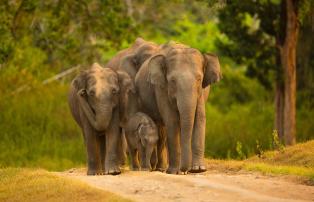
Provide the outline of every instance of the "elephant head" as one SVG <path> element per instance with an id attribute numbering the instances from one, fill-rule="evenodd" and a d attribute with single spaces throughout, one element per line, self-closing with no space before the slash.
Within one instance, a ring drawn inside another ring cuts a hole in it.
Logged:
<path id="1" fill-rule="evenodd" d="M 83 71 L 73 80 L 72 84 L 77 91 L 78 98 L 80 107 L 82 111 L 86 117 L 88 121 L 93 128 L 98 131 L 105 131 L 108 127 L 110 123 L 114 109 L 118 106 L 119 102 L 119 94 L 121 89 L 127 88 L 127 82 L 125 82 L 126 79 L 118 72 L 116 72 L 108 68 L 102 68 L 98 63 L 94 63 L 90 69 Z"/>
<path id="2" fill-rule="evenodd" d="M 155 43 L 146 41 L 140 38 L 138 39 L 137 39 L 135 44 L 136 46 L 132 52 L 122 58 L 120 64 L 119 69 L 126 72 L 134 79 L 137 72 L 141 65 L 149 58 L 159 50 L 159 46 Z"/>
<path id="3" fill-rule="evenodd" d="M 138 127 L 138 132 L 137 130 L 139 137 L 140 141 L 143 147 L 149 146 L 152 145 L 156 145 L 159 138 L 158 137 L 158 130 L 155 124 L 152 124 L 148 122 L 143 122 L 145 123 L 140 123 Z"/>
<path id="4" fill-rule="evenodd" d="M 164 45 L 161 51 L 157 54 L 151 57 L 148 62 L 149 82 L 168 92 L 168 99 L 173 109 L 177 109 L 180 123 L 181 135 L 180 140 L 181 144 L 181 169 L 188 170 L 191 164 L 191 138 L 193 130 L 195 114 L 198 101 L 203 92 L 202 89 L 220 80 L 221 76 L 220 66 L 218 57 L 212 54 L 201 54 L 198 50 L 179 44 Z"/>

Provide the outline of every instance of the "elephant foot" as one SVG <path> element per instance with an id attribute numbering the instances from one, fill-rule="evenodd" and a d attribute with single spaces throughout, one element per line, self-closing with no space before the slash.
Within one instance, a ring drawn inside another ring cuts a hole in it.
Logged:
<path id="1" fill-rule="evenodd" d="M 191 169 L 187 166 L 182 166 L 181 165 L 180 170 L 183 174 L 187 174 Z"/>
<path id="2" fill-rule="evenodd" d="M 87 175 L 93 176 L 94 175 L 102 175 L 103 173 L 101 171 L 92 169 L 88 169 L 87 171 Z"/>
<path id="3" fill-rule="evenodd" d="M 166 168 L 162 168 L 158 167 L 154 169 L 154 171 L 165 172 L 166 170 Z"/>
<path id="4" fill-rule="evenodd" d="M 202 165 L 194 165 L 190 171 L 188 172 L 193 173 L 197 173 L 206 172 L 207 171 L 206 166 Z"/>
<path id="5" fill-rule="evenodd" d="M 181 174 L 181 171 L 177 168 L 168 168 L 166 171 L 167 174 Z"/>
<path id="6" fill-rule="evenodd" d="M 153 170 L 147 167 L 143 167 L 142 166 L 141 171 L 151 171 Z"/>
<path id="7" fill-rule="evenodd" d="M 138 167 L 134 167 L 130 169 L 133 171 L 140 171 L 140 168 Z"/>
<path id="8" fill-rule="evenodd" d="M 105 174 L 108 175 L 117 175 L 121 173 L 121 171 L 119 167 L 118 166 L 114 166 L 114 167 L 109 168 L 105 170 Z"/>

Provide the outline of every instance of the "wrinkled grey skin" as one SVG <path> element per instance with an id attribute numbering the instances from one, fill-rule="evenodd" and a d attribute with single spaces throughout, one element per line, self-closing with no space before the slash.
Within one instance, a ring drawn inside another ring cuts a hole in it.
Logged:
<path id="1" fill-rule="evenodd" d="M 87 172 L 88 175 L 103 174 L 119 174 L 120 170 L 117 157 L 117 151 L 119 148 L 118 142 L 120 133 L 119 129 L 119 110 L 118 106 L 119 102 L 119 91 L 128 87 L 123 85 L 128 83 L 123 74 L 114 71 L 108 68 L 103 68 L 95 62 L 90 69 L 81 72 L 71 83 L 68 100 L 71 112 L 75 120 L 82 130 L 87 153 L 87 163 L 88 167 Z"/>
<path id="2" fill-rule="evenodd" d="M 198 50 L 176 43 L 170 43 L 162 46 L 160 51 L 144 62 L 137 74 L 135 80 L 135 86 L 139 96 L 143 112 L 149 115 L 157 125 L 165 126 L 167 133 L 167 139 L 169 159 L 169 166 L 166 173 L 174 174 L 192 172 L 202 172 L 206 171 L 204 160 L 205 134 L 205 126 L 206 122 L 205 109 L 205 103 L 208 97 L 210 85 L 220 80 L 221 76 L 219 61 L 217 56 L 210 54 L 201 54 Z"/>
<path id="3" fill-rule="evenodd" d="M 141 38 L 137 38 L 132 46 L 117 53 L 105 66 L 106 67 L 110 68 L 115 70 L 124 71 L 130 75 L 133 80 L 138 70 L 144 62 L 159 50 L 159 46 L 156 44 L 152 42 L 146 41 L 145 40 Z"/>
<path id="4" fill-rule="evenodd" d="M 158 139 L 159 139 L 158 135 L 158 131 L 157 127 L 151 118 L 144 113 L 138 112 L 131 117 L 126 124 L 125 128 L 125 134 L 129 150 L 131 161 L 132 170 L 153 170 L 156 166 L 156 164 L 151 165 L 151 159 L 152 155 L 156 155 L 157 145 Z M 141 167 L 139 164 L 139 158 L 141 163 Z M 157 162 L 152 162 L 155 163 Z"/>
<path id="5" fill-rule="evenodd" d="M 160 48 L 157 44 L 150 42 L 144 40 L 138 37 L 133 45 L 129 48 L 121 51 L 109 61 L 106 65 L 106 67 L 125 72 L 134 80 L 136 74 L 143 63 L 154 54 L 158 52 Z M 124 127 L 130 116 L 134 115 L 136 112 L 140 111 L 137 95 L 135 89 L 128 92 L 123 92 L 124 97 L 121 97 L 120 102 L 120 109 L 121 127 Z M 167 165 L 166 150 L 166 137 L 163 128 L 159 126 L 159 134 L 158 147 L 157 151 L 158 155 L 157 159 L 153 159 L 152 161 L 158 161 L 156 170 L 164 171 Z M 125 157 L 123 150 L 120 155 L 123 162 Z M 122 136 L 121 142 L 123 142 L 123 134 Z"/>

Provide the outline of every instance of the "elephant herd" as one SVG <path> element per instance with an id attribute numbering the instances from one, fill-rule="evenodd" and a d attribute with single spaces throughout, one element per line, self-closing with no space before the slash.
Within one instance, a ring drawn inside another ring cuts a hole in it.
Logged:
<path id="1" fill-rule="evenodd" d="M 72 81 L 69 93 L 69 104 L 73 117 L 82 130 L 87 153 L 87 175 L 106 174 L 121 174 L 120 167 L 125 163 L 127 147 L 130 157 L 131 170 L 154 170 L 165 171 L 170 174 L 177 174 L 191 172 L 202 172 L 206 171 L 204 159 L 206 117 L 205 110 L 205 105 L 209 92 L 211 84 L 218 82 L 221 78 L 220 64 L 217 56 L 213 54 L 203 54 L 198 50 L 177 42 L 170 42 L 160 45 L 138 38 L 130 47 L 119 52 L 103 67 L 95 63 L 88 69 L 84 70 Z"/>

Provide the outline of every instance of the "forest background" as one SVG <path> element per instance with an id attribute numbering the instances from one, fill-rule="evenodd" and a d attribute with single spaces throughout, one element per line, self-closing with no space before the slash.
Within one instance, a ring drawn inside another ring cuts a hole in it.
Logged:
<path id="1" fill-rule="evenodd" d="M 67 93 L 71 79 L 82 69 L 94 62 L 105 63 L 118 51 L 129 46 L 138 37 L 158 43 L 165 43 L 171 40 L 186 44 L 203 52 L 216 53 L 220 59 L 224 80 L 212 86 L 210 96 L 206 106 L 207 123 L 206 128 L 206 154 L 207 158 L 232 159 L 244 159 L 267 150 L 275 149 L 280 145 L 285 143 L 276 130 L 276 102 L 278 78 L 282 75 L 276 50 L 278 27 L 280 28 L 282 5 L 280 0 L 232 1 L 168 1 L 164 0 L 156 1 L 132 0 L 117 1 L 111 0 L 45 0 L 4 0 L 0 4 L 0 167 L 13 166 L 40 167 L 52 170 L 62 170 L 83 165 L 85 161 L 85 153 L 83 139 L 79 128 L 71 117 L 67 102 Z M 314 139 L 314 50 L 314 16 L 313 1 L 302 1 L 299 11 L 299 29 L 296 58 L 296 141 L 303 142 Z M 60 79 L 47 80 L 69 69 L 74 70 Z"/>

